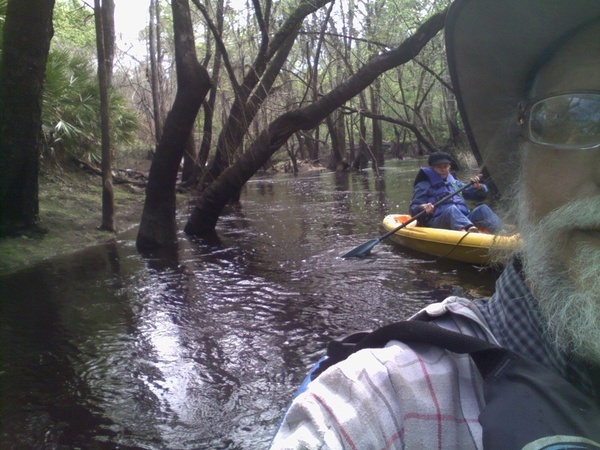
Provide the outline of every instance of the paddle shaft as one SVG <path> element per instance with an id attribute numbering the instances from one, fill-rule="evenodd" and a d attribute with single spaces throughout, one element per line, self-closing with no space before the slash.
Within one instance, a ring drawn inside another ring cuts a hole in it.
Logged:
<path id="1" fill-rule="evenodd" d="M 388 237 L 406 226 L 421 217 L 427 213 L 423 210 L 411 217 L 411 219 L 403 223 L 394 229 L 381 236 L 379 239 L 382 240 Z M 449 194 L 433 204 L 434 208 L 441 204 L 445 202 L 454 196 L 458 194 L 475 183 L 472 181 L 467 184 L 461 188 Z"/>

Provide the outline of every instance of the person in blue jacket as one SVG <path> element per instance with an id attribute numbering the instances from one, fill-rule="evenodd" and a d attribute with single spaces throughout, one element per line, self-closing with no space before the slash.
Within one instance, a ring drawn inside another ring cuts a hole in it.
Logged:
<path id="1" fill-rule="evenodd" d="M 427 213 L 418 223 L 423 226 L 461 231 L 476 232 L 484 231 L 496 235 L 503 227 L 501 220 L 488 205 L 482 204 L 470 210 L 464 200 L 482 201 L 486 199 L 489 191 L 486 185 L 480 182 L 479 175 L 471 178 L 473 185 L 438 206 L 434 206 L 435 203 L 455 191 L 465 186 L 463 182 L 456 179 L 450 172 L 452 160 L 449 155 L 441 152 L 436 152 L 429 155 L 428 166 L 420 169 L 415 179 L 413 196 L 409 210 L 412 217 L 423 210 Z"/>

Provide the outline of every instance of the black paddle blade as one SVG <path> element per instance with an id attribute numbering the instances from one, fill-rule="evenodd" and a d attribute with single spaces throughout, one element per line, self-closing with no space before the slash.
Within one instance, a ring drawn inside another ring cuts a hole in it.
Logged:
<path id="1" fill-rule="evenodd" d="M 348 252 L 341 256 L 342 258 L 355 257 L 359 257 L 366 256 L 374 246 L 378 244 L 382 240 L 379 238 L 377 238 L 364 243 Z"/>

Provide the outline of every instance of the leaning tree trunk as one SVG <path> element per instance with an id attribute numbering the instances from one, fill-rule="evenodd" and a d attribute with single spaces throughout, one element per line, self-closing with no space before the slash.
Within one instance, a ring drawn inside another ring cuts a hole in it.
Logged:
<path id="1" fill-rule="evenodd" d="M 177 91 L 173 106 L 166 119 L 161 140 L 151 165 L 144 208 L 136 243 L 139 250 L 169 246 L 176 243 L 176 196 L 175 189 L 178 170 L 186 144 L 192 131 L 197 113 L 210 88 L 210 79 L 206 70 L 201 66 L 196 57 L 194 37 L 188 0 L 172 0 L 177 78 Z"/>
<path id="2" fill-rule="evenodd" d="M 186 224 L 185 232 L 194 235 L 213 234 L 220 213 L 228 202 L 241 188 L 268 160 L 286 141 L 295 132 L 314 128 L 336 109 L 368 87 L 379 75 L 392 68 L 405 63 L 415 57 L 430 40 L 444 27 L 445 11 L 433 16 L 420 26 L 414 35 L 405 40 L 398 48 L 374 57 L 351 77 L 315 102 L 301 109 L 285 113 L 274 120 L 250 146 L 237 162 L 224 171 L 203 193 Z"/>
<path id="3" fill-rule="evenodd" d="M 42 142 L 42 122 L 41 115 L 43 90 L 47 59 L 53 34 L 52 19 L 54 0 L 10 0 L 7 5 L 0 73 L 0 173 L 0 234 L 27 230 L 36 226 L 39 218 L 38 178 L 39 174 L 39 161 Z"/>

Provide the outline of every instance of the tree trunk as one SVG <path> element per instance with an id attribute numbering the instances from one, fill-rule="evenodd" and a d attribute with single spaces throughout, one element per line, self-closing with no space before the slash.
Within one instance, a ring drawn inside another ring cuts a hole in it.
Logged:
<path id="1" fill-rule="evenodd" d="M 317 101 L 319 96 L 319 75 L 321 50 L 331 14 L 335 2 L 332 2 L 328 8 L 324 19 L 322 23 L 315 51 L 314 60 L 312 67 L 311 81 L 312 99 L 313 103 Z M 311 155 L 311 162 L 316 164 L 320 162 L 320 129 L 318 126 L 314 131 L 315 134 L 314 149 L 313 155 Z M 332 144 L 335 146 L 333 139 L 338 138 L 332 134 Z M 335 163 L 330 162 L 330 165 Z"/>
<path id="2" fill-rule="evenodd" d="M 162 136 L 161 96 L 159 78 L 159 65 L 157 61 L 157 42 L 161 41 L 158 34 L 157 19 L 157 13 L 159 0 L 151 0 L 149 8 L 149 39 L 150 73 L 150 84 L 152 97 L 153 111 L 153 119 L 156 147 L 160 141 Z"/>
<path id="3" fill-rule="evenodd" d="M 209 94 L 208 99 L 203 106 L 204 116 L 204 120 L 201 144 L 198 153 L 198 163 L 201 171 L 204 171 L 209 158 L 210 148 L 212 144 L 214 111 L 217 97 L 217 89 L 212 89 Z M 215 51 L 212 70 L 212 85 L 218 86 L 222 61 L 222 51 L 221 47 L 217 45 Z M 216 9 L 217 19 L 216 32 L 222 35 L 224 21 L 223 0 L 218 0 Z"/>
<path id="4" fill-rule="evenodd" d="M 41 128 L 42 97 L 46 67 L 50 44 L 53 35 L 52 16 L 55 0 L 10 0 L 7 5 L 0 75 L 0 138 L 0 234 L 25 231 L 36 227 L 39 219 L 39 203 L 38 192 L 39 160 L 42 143 Z"/>
<path id="5" fill-rule="evenodd" d="M 453 147 L 457 147 L 461 146 L 461 131 L 458 122 L 458 112 L 455 98 L 449 90 L 445 89 L 443 91 L 443 96 L 445 108 L 445 117 L 448 128 L 449 141 Z"/>
<path id="6" fill-rule="evenodd" d="M 101 0 L 94 0 L 94 12 L 96 32 L 97 55 L 98 61 L 98 73 L 100 96 L 101 147 L 102 159 L 102 222 L 100 228 L 112 232 L 116 231 L 114 199 L 114 195 L 112 179 L 112 156 L 110 136 L 110 117 L 108 97 L 109 81 L 108 69 L 113 65 L 108 63 L 105 45 L 111 39 L 105 35 L 111 32 L 105 33 L 105 28 L 103 7 Z"/>
<path id="7" fill-rule="evenodd" d="M 193 129 L 190 134 L 184 150 L 182 174 L 181 175 L 181 183 L 187 186 L 193 185 L 194 181 L 197 180 L 199 172 L 196 149 L 195 139 Z"/>
<path id="8" fill-rule="evenodd" d="M 372 124 L 372 144 L 374 159 L 377 167 L 383 167 L 385 159 L 383 152 L 383 143 L 382 128 L 380 120 L 376 119 L 373 119 Z M 376 79 L 372 85 L 370 90 L 371 98 L 371 109 L 374 114 L 379 115 L 381 110 L 380 105 L 381 97 L 381 84 L 379 79 Z"/>
<path id="9" fill-rule="evenodd" d="M 369 152 L 367 136 L 367 130 L 365 117 L 361 114 L 359 118 L 359 134 L 358 157 L 354 164 L 354 169 L 361 170 L 366 167 L 369 160 Z M 361 110 L 367 110 L 366 102 L 363 95 L 361 95 L 360 102 L 361 106 Z"/>
<path id="10" fill-rule="evenodd" d="M 311 133 L 313 132 L 308 132 L 304 133 L 304 139 L 307 150 L 308 156 L 309 161 L 314 164 L 318 163 L 319 159 L 319 152 L 317 144 L 318 142 L 318 130 L 315 130 L 316 137 Z"/>
<path id="11" fill-rule="evenodd" d="M 306 143 L 307 139 L 301 132 L 297 132 L 296 137 L 298 141 L 298 147 L 299 145 L 298 152 L 297 152 L 301 160 L 306 160 L 308 154 L 307 145 Z"/>
<path id="12" fill-rule="evenodd" d="M 334 114 L 333 113 L 326 117 L 326 125 L 328 130 L 331 137 L 331 152 L 327 167 L 329 170 L 334 171 L 336 170 L 337 166 L 341 161 L 341 156 L 339 152 L 339 147 L 338 138 L 336 133 L 334 121 L 335 121 Z"/>
<path id="13" fill-rule="evenodd" d="M 340 111 L 336 111 L 329 115 L 326 120 L 331 137 L 332 150 L 331 151 L 331 158 L 328 165 L 328 169 L 335 171 L 343 171 L 345 168 L 344 161 L 345 163 L 345 153 L 344 148 L 345 144 L 344 127 L 344 118 Z"/>
<path id="14" fill-rule="evenodd" d="M 336 109 L 368 87 L 379 75 L 392 68 L 405 63 L 415 57 L 429 41 L 434 36 L 444 27 L 445 12 L 433 16 L 420 26 L 416 32 L 395 49 L 374 57 L 345 82 L 321 97 L 318 101 L 298 110 L 285 113 L 274 120 L 258 137 L 236 163 L 227 169 L 203 192 L 186 225 L 185 232 L 194 235 L 205 235 L 213 233 L 220 214 L 227 203 L 241 188 L 268 160 L 286 141 L 291 135 L 300 130 L 308 130 L 315 127 Z"/>
<path id="15" fill-rule="evenodd" d="M 115 40 L 115 21 L 114 17 L 115 7 L 114 0 L 102 0 L 102 7 L 103 37 L 106 67 L 107 85 L 112 87 L 112 78 L 114 66 Z"/>
<path id="16" fill-rule="evenodd" d="M 348 143 L 350 151 L 349 158 L 350 163 L 354 168 L 354 164 L 357 158 L 354 137 L 352 121 L 352 117 L 349 117 L 346 124 L 346 133 L 348 137 Z"/>
<path id="17" fill-rule="evenodd" d="M 196 116 L 203 101 L 211 86 L 208 73 L 198 62 L 195 51 L 195 44 L 188 0 L 172 0 L 172 6 L 175 37 L 175 52 L 177 76 L 177 91 L 173 106 L 166 119 L 162 137 L 151 165 L 143 213 L 136 242 L 137 248 L 141 250 L 174 245 L 176 241 L 176 199 L 175 188 L 178 170 L 187 141 L 193 128 Z"/>

